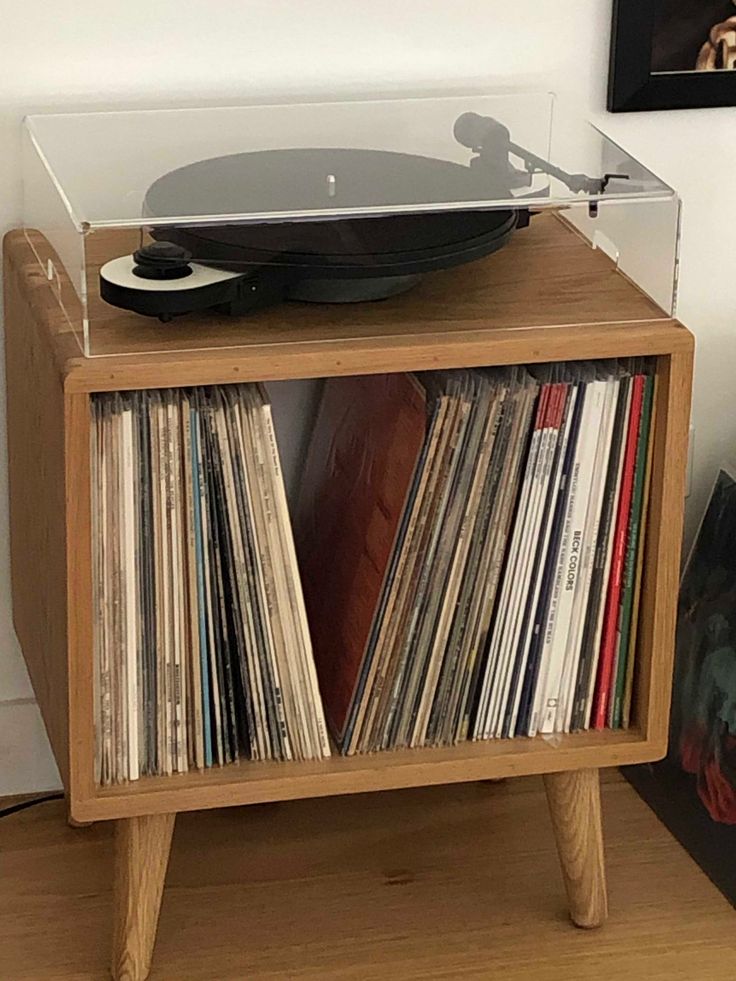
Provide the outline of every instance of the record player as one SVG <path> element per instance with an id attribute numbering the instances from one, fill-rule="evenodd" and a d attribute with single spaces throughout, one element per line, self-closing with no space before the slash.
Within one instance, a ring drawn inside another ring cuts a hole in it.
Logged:
<path id="1" fill-rule="evenodd" d="M 289 301 L 337 304 L 363 303 L 399 295 L 434 273 L 493 255 L 527 230 L 539 212 L 560 209 L 593 246 L 606 248 L 615 262 L 629 262 L 651 243 L 651 232 L 666 237 L 674 264 L 678 207 L 675 192 L 590 126 L 553 120 L 551 96 L 533 94 L 205 109 L 36 116 L 26 119 L 26 226 L 41 230 L 51 249 L 38 257 L 72 326 L 82 334 L 85 353 L 93 353 L 91 320 L 104 321 L 115 308 L 170 324 L 169 331 L 195 313 L 242 316 Z M 634 208 L 649 209 L 641 229 L 632 234 Z M 657 272 L 655 290 L 666 291 L 667 273 Z M 133 248 L 115 250 L 111 232 Z"/>
<path id="2" fill-rule="evenodd" d="M 148 190 L 142 205 L 154 240 L 131 255 L 109 261 L 100 271 L 100 292 L 106 302 L 166 321 L 177 315 L 213 307 L 237 316 L 286 299 L 316 302 L 355 302 L 382 299 L 410 289 L 424 273 L 468 262 L 503 248 L 517 228 L 527 227 L 531 213 L 528 202 L 515 208 L 513 191 L 530 186 L 534 173 L 553 174 L 574 192 L 603 193 L 611 180 L 629 180 L 629 174 L 606 174 L 599 178 L 565 172 L 511 141 L 508 128 L 493 118 L 467 112 L 458 117 L 452 131 L 457 143 L 470 150 L 468 164 L 385 150 L 336 148 L 293 148 L 245 152 L 198 161 L 161 176 Z M 407 209 L 406 213 L 313 220 L 169 228 L 157 228 L 156 217 L 169 213 L 185 200 L 191 213 L 200 215 L 254 208 L 317 212 L 325 202 L 336 205 L 345 200 L 362 209 L 394 201 Z M 426 202 L 434 187 L 443 187 L 455 201 L 477 202 L 485 197 L 508 200 L 509 207 L 496 210 L 473 208 L 432 212 L 410 210 Z M 207 255 L 207 262 L 193 262 L 194 255 Z M 514 165 L 513 156 L 524 163 L 523 169 Z"/>

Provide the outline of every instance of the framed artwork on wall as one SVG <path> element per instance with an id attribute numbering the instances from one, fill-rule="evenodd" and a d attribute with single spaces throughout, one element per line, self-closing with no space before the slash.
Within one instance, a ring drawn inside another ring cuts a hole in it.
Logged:
<path id="1" fill-rule="evenodd" d="M 736 0 L 614 0 L 608 100 L 608 109 L 613 112 L 722 106 L 736 105 Z"/>

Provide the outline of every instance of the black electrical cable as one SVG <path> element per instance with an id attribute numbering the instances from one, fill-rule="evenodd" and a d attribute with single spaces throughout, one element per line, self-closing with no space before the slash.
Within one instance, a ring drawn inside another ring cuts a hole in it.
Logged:
<path id="1" fill-rule="evenodd" d="M 42 803 L 64 799 L 64 794 L 60 792 L 50 794 L 16 803 L 7 807 L 0 809 L 0 818 L 6 817 L 12 814 Z"/>

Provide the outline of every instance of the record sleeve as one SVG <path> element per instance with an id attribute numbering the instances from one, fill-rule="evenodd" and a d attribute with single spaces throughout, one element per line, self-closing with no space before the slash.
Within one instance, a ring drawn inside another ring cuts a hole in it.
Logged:
<path id="1" fill-rule="evenodd" d="M 623 469 L 622 482 L 613 541 L 613 552 L 604 619 L 592 717 L 592 726 L 597 729 L 604 728 L 606 720 L 608 705 L 611 694 L 612 677 L 616 652 L 616 640 L 620 610 L 620 601 L 627 534 L 633 488 L 634 471 L 641 415 L 644 386 L 644 375 L 636 375 L 632 383 L 632 396 Z"/>
<path id="2" fill-rule="evenodd" d="M 608 724 L 610 728 L 620 728 L 622 723 L 623 704 L 631 628 L 634 611 L 634 590 L 644 502 L 645 479 L 650 433 L 654 379 L 651 375 L 646 375 L 644 383 L 643 402 L 634 472 L 634 479 L 622 583 L 621 604 L 617 642 L 617 653 L 613 675 L 613 696 L 609 704 Z"/>
<path id="3" fill-rule="evenodd" d="M 325 712 L 332 730 L 340 741 L 344 734 L 370 633 L 411 482 L 424 440 L 426 425 L 426 404 L 421 390 L 408 375 L 386 375 L 327 380 L 308 454 L 298 509 L 298 553 Z"/>

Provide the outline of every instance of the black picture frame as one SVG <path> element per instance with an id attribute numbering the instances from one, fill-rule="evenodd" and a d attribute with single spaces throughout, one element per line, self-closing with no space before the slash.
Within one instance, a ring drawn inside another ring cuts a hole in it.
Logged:
<path id="1" fill-rule="evenodd" d="M 692 71 L 657 73 L 652 71 L 652 52 L 658 0 L 614 0 L 607 109 L 613 113 L 639 111 L 736 106 L 736 70 Z"/>

